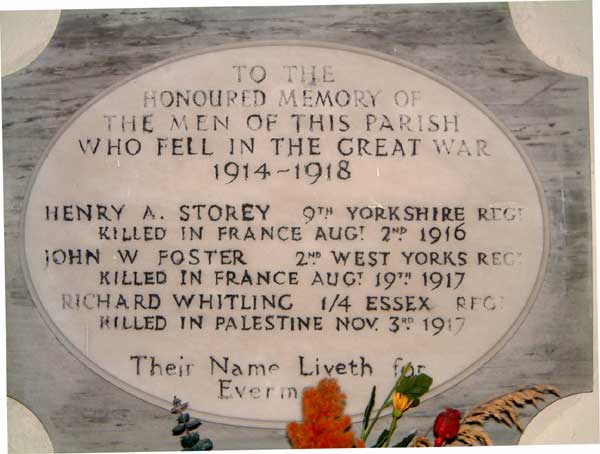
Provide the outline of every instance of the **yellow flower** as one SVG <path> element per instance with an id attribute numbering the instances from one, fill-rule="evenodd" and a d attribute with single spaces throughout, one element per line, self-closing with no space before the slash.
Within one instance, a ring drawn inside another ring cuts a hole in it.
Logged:
<path id="1" fill-rule="evenodd" d="M 393 402 L 394 412 L 398 417 L 412 406 L 413 400 L 407 396 L 396 391 L 393 395 Z"/>

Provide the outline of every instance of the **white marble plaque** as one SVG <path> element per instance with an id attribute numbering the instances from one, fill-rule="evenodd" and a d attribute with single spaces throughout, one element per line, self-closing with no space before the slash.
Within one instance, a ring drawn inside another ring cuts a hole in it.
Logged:
<path id="1" fill-rule="evenodd" d="M 32 179 L 24 217 L 24 261 L 30 289 L 44 317 L 67 348 L 92 369 L 116 385 L 148 401 L 166 407 L 175 393 L 187 399 L 195 412 L 206 420 L 252 426 L 278 427 L 301 416 L 301 390 L 325 377 L 336 377 L 348 395 L 347 412 L 359 419 L 373 385 L 387 390 L 403 364 L 410 361 L 436 379 L 430 397 L 456 384 L 494 355 L 518 328 L 534 301 L 543 273 L 548 247 L 548 231 L 540 187 L 530 165 L 509 133 L 482 105 L 435 75 L 385 55 L 339 46 L 287 42 L 216 48 L 160 63 L 122 82 L 86 105 L 57 135 Z"/>

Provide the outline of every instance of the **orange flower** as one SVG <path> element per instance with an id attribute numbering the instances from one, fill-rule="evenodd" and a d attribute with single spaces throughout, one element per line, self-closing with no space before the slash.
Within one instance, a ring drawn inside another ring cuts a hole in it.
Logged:
<path id="1" fill-rule="evenodd" d="M 407 396 L 396 391 L 393 395 L 393 406 L 396 416 L 401 416 L 404 412 L 410 408 L 414 401 Z"/>
<path id="2" fill-rule="evenodd" d="M 298 449 L 325 448 L 351 448 L 357 446 L 364 446 L 363 440 L 355 440 L 353 431 L 351 429 L 351 421 L 349 416 L 343 414 L 345 405 L 345 396 L 341 391 L 335 379 L 322 379 L 316 387 L 305 389 L 303 393 L 303 419 L 301 423 L 293 422 L 288 425 L 287 429 L 289 439 L 293 448 Z"/>

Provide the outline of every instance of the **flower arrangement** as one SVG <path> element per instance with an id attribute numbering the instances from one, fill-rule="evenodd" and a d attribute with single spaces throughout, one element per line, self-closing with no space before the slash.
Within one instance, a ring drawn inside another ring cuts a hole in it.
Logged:
<path id="1" fill-rule="evenodd" d="M 492 445 L 493 443 L 485 428 L 485 422 L 491 419 L 522 431 L 523 426 L 519 418 L 518 410 L 528 405 L 533 405 L 544 400 L 549 394 L 559 397 L 559 389 L 550 385 L 537 385 L 526 387 L 483 403 L 464 413 L 456 409 L 448 408 L 438 414 L 433 424 L 434 442 L 423 436 L 418 436 L 415 430 L 393 445 L 393 439 L 399 421 L 406 412 L 420 404 L 421 397 L 429 391 L 434 379 L 423 373 L 416 374 L 410 363 L 403 367 L 401 374 L 372 418 L 376 397 L 376 387 L 373 388 L 364 412 L 360 437 L 356 438 L 351 426 L 351 420 L 348 415 L 344 415 L 345 397 L 335 379 L 323 379 L 314 387 L 305 389 L 303 393 L 303 422 L 291 422 L 286 429 L 292 448 L 356 448 L 365 447 L 370 440 L 376 440 L 370 447 L 436 447 L 468 445 Z M 371 437 L 373 429 L 384 411 L 392 408 L 392 416 L 390 424 L 376 437 Z"/>
<path id="2" fill-rule="evenodd" d="M 431 377 L 423 373 L 416 373 L 410 363 L 403 367 L 400 375 L 375 413 L 376 387 L 372 388 L 369 400 L 364 411 L 360 436 L 356 436 L 352 428 L 350 416 L 344 414 L 346 396 L 341 390 L 336 379 L 322 379 L 315 387 L 305 388 L 302 397 L 303 421 L 290 423 L 287 427 L 287 435 L 292 448 L 300 449 L 323 448 L 362 448 L 371 443 L 370 447 L 429 447 L 487 445 L 493 445 L 491 437 L 485 429 L 485 423 L 491 419 L 523 432 L 524 427 L 519 417 L 519 410 L 529 405 L 536 407 L 537 402 L 543 402 L 548 395 L 559 397 L 559 390 L 551 385 L 532 385 L 487 401 L 465 412 L 447 407 L 436 416 L 432 427 L 434 441 L 413 431 L 394 443 L 394 436 L 400 420 L 406 412 L 418 406 L 422 397 L 428 392 L 433 382 Z M 188 404 L 175 396 L 171 413 L 177 416 L 177 423 L 172 430 L 172 435 L 180 437 L 180 443 L 184 451 L 212 450 L 213 444 L 209 438 L 202 439 L 197 431 L 201 424 L 200 420 L 191 417 L 187 412 Z M 392 409 L 390 423 L 376 438 L 371 434 L 386 409 Z"/>

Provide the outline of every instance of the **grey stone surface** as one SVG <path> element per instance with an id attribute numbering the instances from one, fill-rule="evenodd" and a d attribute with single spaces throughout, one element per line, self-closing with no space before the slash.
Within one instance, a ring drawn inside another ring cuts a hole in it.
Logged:
<path id="1" fill-rule="evenodd" d="M 68 352 L 45 325 L 29 295 L 19 261 L 19 223 L 28 181 L 50 140 L 77 109 L 105 89 L 134 72 L 165 58 L 208 46 L 269 39 L 303 39 L 346 44 L 387 53 L 434 72 L 480 100 L 512 131 L 533 163 L 544 190 L 550 218 L 551 247 L 544 285 L 529 316 L 503 350 L 481 369 L 451 390 L 426 402 L 401 422 L 400 433 L 416 428 L 427 432 L 436 413 L 446 406 L 466 408 L 520 386 L 535 383 L 551 383 L 559 387 L 564 395 L 592 390 L 592 293 L 590 162 L 586 79 L 555 71 L 533 56 L 517 37 L 505 4 L 452 5 L 175 9 L 153 10 L 63 11 L 55 36 L 45 51 L 29 67 L 2 79 L 4 162 L 8 394 L 28 406 L 45 425 L 57 452 L 177 450 L 177 440 L 170 435 L 171 415 L 128 394 L 94 374 Z M 202 431 L 221 449 L 247 449 L 287 447 L 285 433 L 280 430 L 253 429 L 206 423 Z M 491 435 L 498 444 L 515 444 L 518 432 L 493 426 Z"/>

